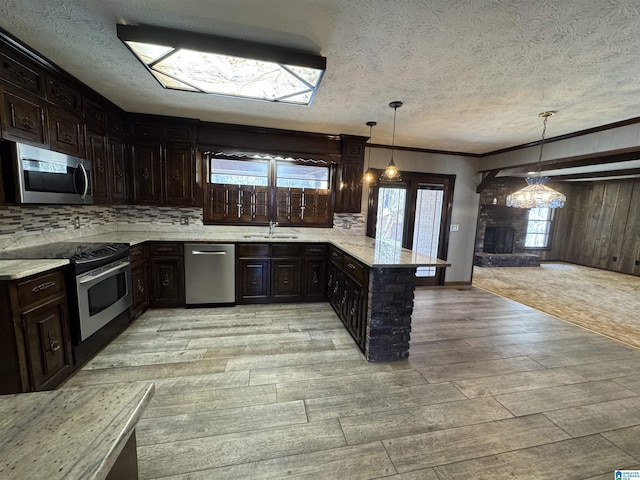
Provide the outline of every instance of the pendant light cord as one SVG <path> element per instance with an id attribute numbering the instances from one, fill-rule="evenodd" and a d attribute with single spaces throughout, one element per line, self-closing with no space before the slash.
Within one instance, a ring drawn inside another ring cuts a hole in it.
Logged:
<path id="1" fill-rule="evenodd" d="M 397 111 L 398 106 L 394 106 L 394 119 L 393 123 L 392 140 L 391 159 L 393 162 L 393 157 L 395 142 L 396 117 Z"/>

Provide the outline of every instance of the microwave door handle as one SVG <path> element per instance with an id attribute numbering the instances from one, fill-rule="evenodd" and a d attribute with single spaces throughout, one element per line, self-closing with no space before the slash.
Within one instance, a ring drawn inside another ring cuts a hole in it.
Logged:
<path id="1" fill-rule="evenodd" d="M 126 266 L 130 264 L 130 262 L 126 261 L 118 264 L 111 268 L 96 275 L 89 275 L 84 277 L 78 282 L 81 284 L 85 284 L 101 278 L 107 276 L 115 271 L 119 270 Z"/>
<path id="2" fill-rule="evenodd" d="M 81 162 L 78 166 L 83 174 L 84 182 L 83 192 L 81 196 L 81 199 L 85 199 L 88 192 L 89 184 L 88 186 L 89 181 L 87 172 L 83 164 Z"/>

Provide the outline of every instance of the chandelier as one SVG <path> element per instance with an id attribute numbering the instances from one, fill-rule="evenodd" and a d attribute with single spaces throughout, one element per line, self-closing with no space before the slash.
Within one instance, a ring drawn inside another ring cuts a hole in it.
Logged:
<path id="1" fill-rule="evenodd" d="M 563 208 L 567 199 L 565 195 L 547 186 L 550 177 L 541 177 L 541 163 L 548 117 L 553 115 L 556 111 L 547 111 L 539 114 L 543 119 L 543 128 L 538 161 L 538 171 L 536 177 L 530 177 L 526 178 L 527 186 L 507 196 L 506 203 L 507 207 L 524 208 Z"/>
<path id="2" fill-rule="evenodd" d="M 391 158 L 383 173 L 381 175 L 379 179 L 380 181 L 393 182 L 401 182 L 402 180 L 399 172 L 395 164 L 393 159 L 393 155 L 395 140 L 396 113 L 398 108 L 402 106 L 404 102 L 398 101 L 393 101 L 388 106 L 394 109 L 393 133 L 392 135 Z"/>

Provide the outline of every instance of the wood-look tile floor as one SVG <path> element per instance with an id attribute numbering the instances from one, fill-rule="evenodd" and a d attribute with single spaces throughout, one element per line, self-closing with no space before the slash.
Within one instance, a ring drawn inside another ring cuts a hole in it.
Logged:
<path id="1" fill-rule="evenodd" d="M 612 479 L 615 469 L 640 469 L 640 349 L 630 347 L 478 288 L 416 290 L 410 359 L 391 363 L 367 363 L 328 304 L 267 305 L 206 309 L 148 310 L 66 384 L 74 386 L 154 380 L 157 391 L 137 428 L 140 479 L 350 479 L 439 480 L 448 479 Z"/>

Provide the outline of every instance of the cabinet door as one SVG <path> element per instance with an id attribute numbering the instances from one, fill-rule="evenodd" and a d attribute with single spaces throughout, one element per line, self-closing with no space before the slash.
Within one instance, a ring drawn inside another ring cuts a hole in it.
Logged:
<path id="1" fill-rule="evenodd" d="M 364 347 L 364 343 L 366 326 L 366 307 L 367 297 L 366 290 L 361 286 L 355 282 L 352 282 L 349 294 L 348 325 L 349 331 L 358 345 L 362 348 Z"/>
<path id="2" fill-rule="evenodd" d="M 184 305 L 184 270 L 182 257 L 158 257 L 150 259 L 151 271 L 152 294 L 151 303 L 154 306 L 180 306 Z"/>
<path id="3" fill-rule="evenodd" d="M 304 263 L 304 278 L 303 282 L 305 290 L 304 297 L 306 301 L 326 301 L 326 288 L 327 282 L 326 278 L 327 262 L 323 259 L 307 259 Z"/>
<path id="4" fill-rule="evenodd" d="M 160 205 L 162 200 L 161 179 L 161 160 L 160 156 L 161 150 L 159 145 L 134 145 L 132 162 L 133 166 L 133 185 L 134 202 L 153 204 Z"/>
<path id="5" fill-rule="evenodd" d="M 300 259 L 278 259 L 272 261 L 272 291 L 271 300 L 274 302 L 290 302 L 299 301 L 301 296 L 301 284 L 300 279 L 301 263 Z"/>
<path id="6" fill-rule="evenodd" d="M 22 318 L 25 334 L 25 339 L 29 369 L 33 390 L 40 390 L 47 387 L 47 383 L 56 377 L 65 374 L 71 366 L 71 357 L 66 300 L 66 296 L 59 296 L 33 309 L 22 314 Z"/>
<path id="7" fill-rule="evenodd" d="M 137 267 L 132 269 L 132 294 L 133 296 L 132 305 L 130 309 L 131 318 L 134 318 L 145 311 L 149 303 L 148 286 L 148 280 L 147 265 L 145 261 Z"/>
<path id="8" fill-rule="evenodd" d="M 194 172 L 193 149 L 187 146 L 183 147 L 171 146 L 163 148 L 164 162 L 164 179 L 165 203 L 172 205 L 191 206 L 194 201 L 194 187 L 195 177 Z"/>
<path id="9" fill-rule="evenodd" d="M 41 144 L 48 144 L 45 125 L 46 125 L 46 112 L 44 107 L 37 98 L 24 95 L 19 95 L 8 90 L 4 90 L 2 97 L 2 138 L 15 141 L 26 141 Z"/>
<path id="10" fill-rule="evenodd" d="M 267 303 L 269 300 L 269 259 L 239 259 L 239 279 L 237 293 L 237 303 Z"/>
<path id="11" fill-rule="evenodd" d="M 83 125 L 80 119 L 66 114 L 55 109 L 51 108 L 49 112 L 49 136 L 51 149 L 74 156 L 83 158 L 85 157 L 84 138 L 84 132 Z"/>
<path id="12" fill-rule="evenodd" d="M 328 225 L 332 224 L 333 218 L 330 207 L 331 193 L 329 189 L 305 189 L 303 196 L 303 207 L 301 219 L 304 224 L 313 224 Z"/>
<path id="13" fill-rule="evenodd" d="M 104 134 L 91 130 L 87 130 L 86 136 L 87 148 L 87 156 L 92 162 L 93 190 L 94 202 L 106 204 L 110 202 L 110 171 Z"/>
<path id="14" fill-rule="evenodd" d="M 124 204 L 127 200 L 126 169 L 126 147 L 123 142 L 114 138 L 108 138 L 107 152 L 109 157 L 109 164 L 111 172 L 111 203 L 116 204 Z"/>
<path id="15" fill-rule="evenodd" d="M 360 183 L 363 173 L 363 165 L 361 161 L 346 160 L 339 166 L 340 174 L 339 176 L 340 182 L 338 186 L 339 208 L 335 208 L 337 212 L 352 213 L 361 213 L 362 186 Z"/>

